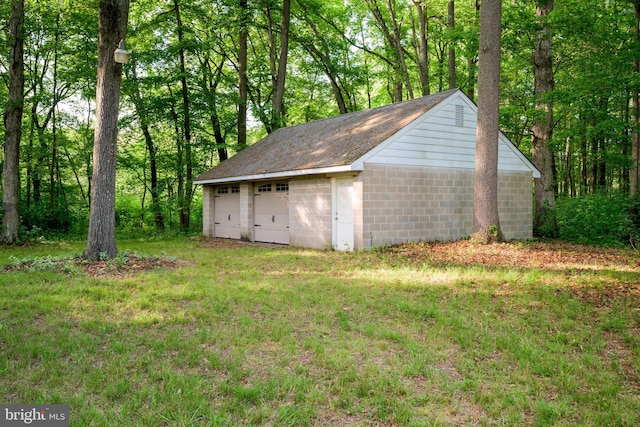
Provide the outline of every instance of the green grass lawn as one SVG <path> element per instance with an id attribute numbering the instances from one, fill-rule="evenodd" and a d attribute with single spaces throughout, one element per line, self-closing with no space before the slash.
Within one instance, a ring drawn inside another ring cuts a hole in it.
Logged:
<path id="1" fill-rule="evenodd" d="M 218 247 L 205 240 L 184 238 L 158 241 L 119 241 L 118 248 L 152 256 L 166 256 L 179 261 L 180 267 L 93 277 L 71 262 L 53 262 L 82 253 L 82 243 L 47 243 L 21 247 L 0 247 L 0 267 L 31 259 L 31 267 L 0 272 L 0 403 L 62 403 L 71 405 L 71 426 L 400 425 L 559 425 L 630 426 L 640 424 L 640 318 L 637 268 L 575 269 L 513 268 L 435 263 L 385 251 L 345 253 L 258 246 Z M 637 267 L 637 254 L 630 251 L 627 256 Z"/>

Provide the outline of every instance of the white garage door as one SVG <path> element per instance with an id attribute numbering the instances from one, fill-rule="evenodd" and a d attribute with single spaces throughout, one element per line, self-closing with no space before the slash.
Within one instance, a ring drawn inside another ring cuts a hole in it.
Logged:
<path id="1" fill-rule="evenodd" d="M 239 186 L 225 186 L 216 188 L 214 215 L 214 236 L 222 238 L 240 239 L 240 195 Z"/>
<path id="2" fill-rule="evenodd" d="M 289 244 L 289 203 L 288 182 L 272 183 L 262 184 L 255 187 L 254 198 L 254 210 L 255 216 L 254 239 L 255 241 L 271 243 Z"/>

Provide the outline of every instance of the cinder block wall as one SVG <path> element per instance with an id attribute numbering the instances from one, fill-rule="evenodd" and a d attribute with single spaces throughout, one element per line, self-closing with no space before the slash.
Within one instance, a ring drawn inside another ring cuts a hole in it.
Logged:
<path id="1" fill-rule="evenodd" d="M 208 185 L 203 185 L 203 235 L 207 237 L 214 237 L 214 201 L 215 187 Z"/>
<path id="2" fill-rule="evenodd" d="M 253 183 L 240 183 L 240 230 L 241 240 L 246 241 L 254 241 L 254 217 L 253 194 Z"/>
<path id="3" fill-rule="evenodd" d="M 331 182 L 329 178 L 323 177 L 310 178 L 293 179 L 289 184 L 289 227 L 290 245 L 295 246 L 319 249 L 330 249 L 332 242 L 332 220 L 331 211 L 332 207 Z"/>
<path id="4" fill-rule="evenodd" d="M 367 164 L 361 175 L 363 186 L 363 240 L 360 247 L 369 249 L 376 246 L 414 241 L 443 241 L 460 239 L 470 235 L 473 224 L 473 170 L 465 169 L 445 169 L 371 164 Z M 531 172 L 502 172 L 499 178 L 499 211 L 501 226 L 507 239 L 523 239 L 531 237 L 532 213 Z"/>
<path id="5" fill-rule="evenodd" d="M 533 183 L 531 173 L 527 172 L 500 172 L 498 182 L 498 198 L 500 225 L 507 240 L 516 239 L 529 239 L 533 237 Z"/>

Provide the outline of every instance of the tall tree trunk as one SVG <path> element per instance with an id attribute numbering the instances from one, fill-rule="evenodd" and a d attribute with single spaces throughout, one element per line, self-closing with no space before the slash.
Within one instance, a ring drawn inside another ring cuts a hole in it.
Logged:
<path id="1" fill-rule="evenodd" d="M 129 0 L 101 0 L 99 4 L 99 26 L 96 101 L 96 120 L 94 141 L 92 191 L 87 245 L 84 254 L 87 259 L 100 259 L 101 257 L 114 258 L 117 254 L 115 234 L 115 190 L 118 118 L 122 65 L 114 62 L 114 52 L 120 40 L 125 40 L 129 8 Z"/>
<path id="2" fill-rule="evenodd" d="M 607 151 L 606 144 L 604 136 L 600 136 L 598 139 L 599 149 L 600 154 L 599 158 L 598 167 L 598 182 L 597 186 L 598 190 L 606 190 L 607 183 L 606 174 L 607 169 L 606 166 L 606 155 Z"/>
<path id="3" fill-rule="evenodd" d="M 238 93 L 239 97 L 238 108 L 238 122 L 237 127 L 238 139 L 237 143 L 239 151 L 247 146 L 247 109 L 248 87 L 247 67 L 248 39 L 248 15 L 249 11 L 247 5 L 247 0 L 240 0 L 240 20 L 239 39 L 238 62 Z M 226 159 L 220 158 L 220 162 Z"/>
<path id="4" fill-rule="evenodd" d="M 351 98 L 347 90 L 342 86 L 337 72 L 331 61 L 331 53 L 326 50 L 321 50 L 315 45 L 313 37 L 308 39 L 300 39 L 299 41 L 316 62 L 323 70 L 331 85 L 332 91 L 340 114 L 345 114 L 350 111 L 347 103 Z M 315 38 L 322 39 L 322 33 L 311 19 L 308 19 L 307 24 L 313 32 Z M 298 3 L 303 10 L 307 15 L 307 9 L 305 3 L 299 0 Z"/>
<path id="5" fill-rule="evenodd" d="M 630 193 L 632 200 L 638 196 L 640 173 L 640 91 L 634 88 L 632 98 L 632 123 L 633 127 L 632 138 L 632 165 L 630 173 Z M 634 0 L 635 31 L 636 43 L 640 45 L 640 0 Z M 633 71 L 636 76 L 640 76 L 640 59 L 635 59 L 633 65 Z"/>
<path id="6" fill-rule="evenodd" d="M 390 14 L 393 33 L 393 38 L 399 61 L 401 67 L 403 80 L 407 90 L 408 98 L 413 99 L 414 97 L 413 90 L 405 58 L 404 49 L 401 42 L 402 41 L 402 37 L 396 15 L 395 9 L 390 0 L 387 0 L 387 6 Z"/>
<path id="7" fill-rule="evenodd" d="M 426 1 L 414 0 L 414 5 L 417 12 L 419 26 L 418 61 L 419 76 L 421 85 L 421 94 L 425 96 L 430 94 L 429 58 L 428 47 L 428 21 Z"/>
<path id="8" fill-rule="evenodd" d="M 273 100 L 273 126 L 274 130 L 284 125 L 284 99 L 286 72 L 288 59 L 289 41 L 290 15 L 290 8 L 291 4 L 290 0 L 283 0 L 282 14 L 280 28 L 280 46 L 279 51 L 277 73 L 275 83 L 275 90 Z"/>
<path id="9" fill-rule="evenodd" d="M 456 87 L 456 64 L 455 43 L 454 39 L 449 41 L 448 56 L 448 67 L 449 85 L 449 89 L 452 89 Z M 455 26 L 455 5 L 454 0 L 448 0 L 448 24 L 447 26 L 450 33 L 453 33 Z"/>
<path id="10" fill-rule="evenodd" d="M 588 165 L 588 147 L 586 131 L 586 126 L 585 122 L 586 118 L 580 117 L 579 123 L 581 128 L 579 133 L 580 139 L 580 158 L 581 162 L 580 169 L 581 186 L 581 190 L 580 194 L 584 195 L 588 194 L 590 190 L 589 188 Z"/>
<path id="11" fill-rule="evenodd" d="M 193 193 L 193 171 L 191 145 L 190 113 L 186 66 L 184 43 L 184 29 L 180 13 L 179 0 L 174 0 L 179 48 L 181 83 L 183 107 L 184 147 L 185 184 L 183 189 L 184 193 L 183 197 L 180 197 L 180 201 L 179 210 L 181 227 L 186 230 L 190 227 L 191 202 Z"/>
<path id="12" fill-rule="evenodd" d="M 27 142 L 26 163 L 26 186 L 25 184 L 26 192 L 26 206 L 28 210 L 31 205 L 32 196 L 31 189 L 33 169 L 32 161 L 33 157 L 33 142 L 35 130 L 35 126 L 33 121 L 31 121 L 29 129 L 29 134 L 27 138 Z"/>
<path id="13" fill-rule="evenodd" d="M 404 51 L 401 42 L 401 36 L 398 24 L 395 15 L 395 11 L 391 2 L 387 0 L 387 8 L 389 12 L 392 26 L 392 30 L 389 29 L 376 0 L 366 0 L 365 2 L 369 8 L 389 45 L 395 52 L 395 60 L 393 64 L 395 75 L 394 103 L 402 100 L 402 83 L 406 87 L 409 98 L 413 98 L 413 92 L 404 56 Z"/>
<path id="14" fill-rule="evenodd" d="M 157 173 L 157 164 L 156 155 L 157 149 L 153 140 L 149 127 L 149 120 L 148 113 L 140 92 L 140 87 L 136 67 L 136 61 L 131 61 L 131 73 L 130 77 L 133 83 L 131 91 L 131 96 L 138 119 L 139 125 L 144 137 L 147 150 L 149 154 L 150 190 L 152 201 L 152 210 L 157 230 L 165 230 L 164 218 L 160 204 Z"/>
<path id="15" fill-rule="evenodd" d="M 472 100 L 475 100 L 475 86 L 476 80 L 477 62 L 477 58 L 472 55 L 468 55 L 467 64 L 468 84 L 466 92 L 467 96 Z M 474 0 L 474 14 L 475 18 L 474 23 L 477 24 L 480 10 L 480 4 L 479 0 Z"/>
<path id="16" fill-rule="evenodd" d="M 226 144 L 217 110 L 217 88 L 222 79 L 222 74 L 224 58 L 220 64 L 215 66 L 216 69 L 215 74 L 212 70 L 211 62 L 209 58 L 202 62 L 203 76 L 204 84 L 207 88 L 207 92 L 206 96 L 208 103 L 209 114 L 220 163 L 228 158 L 228 154 Z M 245 109 L 245 134 L 246 132 L 246 107 Z"/>
<path id="17" fill-rule="evenodd" d="M 176 161 L 175 165 L 176 169 L 176 173 L 177 187 L 176 192 L 179 220 L 182 221 L 182 211 L 184 204 L 184 183 L 185 179 L 184 168 L 184 151 L 183 136 L 180 129 L 180 119 L 175 107 L 172 94 L 171 88 L 169 85 L 168 90 L 172 100 L 169 109 L 170 115 L 173 121 L 173 125 L 176 143 Z M 169 194 L 169 198 L 171 199 L 171 194 Z"/>
<path id="18" fill-rule="evenodd" d="M 498 160 L 499 114 L 500 55 L 501 37 L 501 0 L 483 0 L 481 7 L 479 63 L 478 76 L 478 112 L 477 123 L 474 191 L 474 205 L 473 238 L 475 242 L 486 243 L 505 240 L 499 223 L 498 206 Z"/>
<path id="19" fill-rule="evenodd" d="M 56 116 L 54 111 L 52 123 L 52 135 L 51 152 L 51 156 L 49 172 L 49 213 L 52 214 L 54 210 L 55 202 L 55 192 L 56 182 L 55 178 L 56 176 L 55 172 L 58 160 L 57 159 L 58 152 L 57 143 L 57 131 Z"/>
<path id="20" fill-rule="evenodd" d="M 599 151 L 600 143 L 599 145 L 598 136 L 593 135 L 591 142 L 591 177 L 590 175 L 591 192 L 592 194 L 597 192 L 598 188 L 599 178 L 599 169 L 600 159 L 602 155 Z"/>
<path id="21" fill-rule="evenodd" d="M 554 0 L 538 0 L 536 15 L 540 28 L 537 34 L 537 39 L 534 54 L 534 93 L 536 100 L 536 107 L 541 113 L 534 118 L 534 123 L 532 127 L 532 160 L 536 167 L 541 173 L 541 177 L 534 180 L 534 234 L 555 236 L 559 232 L 553 213 L 555 206 L 554 159 L 550 144 L 552 139 L 554 122 L 552 94 L 554 87 L 554 81 L 552 55 L 552 40 L 551 29 L 548 22 L 548 16 L 554 9 Z"/>
<path id="22" fill-rule="evenodd" d="M 146 145 L 149 154 L 150 182 L 150 189 L 152 200 L 152 209 L 154 216 L 156 228 L 161 231 L 165 229 L 164 220 L 164 216 L 163 216 L 159 198 L 158 180 L 157 173 L 157 161 L 156 148 L 150 133 L 148 123 L 141 125 Z"/>
<path id="23" fill-rule="evenodd" d="M 9 27 L 10 59 L 9 68 L 9 93 L 4 116 L 5 136 L 4 149 L 2 207 L 3 211 L 2 220 L 1 240 L 7 243 L 13 243 L 18 240 L 19 220 L 18 208 L 20 188 L 19 152 L 22 129 L 22 118 L 24 98 L 24 0 L 13 0 L 11 8 L 11 17 Z"/>
<path id="24" fill-rule="evenodd" d="M 55 203 L 55 190 L 56 184 L 55 175 L 58 160 L 57 159 L 58 152 L 57 143 L 57 119 L 56 115 L 57 97 L 57 89 L 58 81 L 57 77 L 58 63 L 58 46 L 60 30 L 59 26 L 60 14 L 56 15 L 56 22 L 54 42 L 53 78 L 52 119 L 52 132 L 51 153 L 51 157 L 49 181 L 50 185 L 49 190 L 49 210 L 50 214 L 53 214 Z"/>

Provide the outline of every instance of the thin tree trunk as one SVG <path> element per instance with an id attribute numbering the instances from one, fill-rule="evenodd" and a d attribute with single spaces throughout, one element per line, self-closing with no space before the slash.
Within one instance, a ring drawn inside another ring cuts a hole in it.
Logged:
<path id="1" fill-rule="evenodd" d="M 185 193 L 184 192 L 184 184 L 185 176 L 184 171 L 183 138 L 180 131 L 179 116 L 175 109 L 175 106 L 172 101 L 170 108 L 170 114 L 173 120 L 174 131 L 176 140 L 176 173 L 177 187 L 176 191 L 177 195 L 178 216 L 181 225 L 182 223 Z M 171 90 L 169 86 L 169 92 L 172 99 Z"/>
<path id="2" fill-rule="evenodd" d="M 146 146 L 149 153 L 150 184 L 151 184 L 150 190 L 152 199 L 152 210 L 154 214 L 154 218 L 157 230 L 165 230 L 164 219 L 160 203 L 157 172 L 156 148 L 150 133 L 149 127 L 147 123 L 141 126 L 145 140 Z"/>
<path id="3" fill-rule="evenodd" d="M 476 154 L 474 188 L 474 205 L 473 238 L 475 242 L 486 243 L 505 240 L 499 223 L 498 206 L 498 157 L 500 58 L 501 32 L 501 0 L 483 0 L 481 7 L 480 38 L 478 81 L 478 110 L 476 140 Z"/>
<path id="4" fill-rule="evenodd" d="M 32 164 L 33 152 L 33 142 L 35 130 L 35 125 L 32 119 L 30 124 L 27 147 L 26 160 L 27 164 L 26 175 L 26 206 L 28 210 L 31 205 L 32 194 L 31 192 L 32 178 L 33 168 Z"/>
<path id="5" fill-rule="evenodd" d="M 640 92 L 634 89 L 632 97 L 632 126 L 633 130 L 632 137 L 632 165 L 630 173 L 630 195 L 633 200 L 638 196 L 640 173 Z M 640 44 L 640 0 L 634 0 L 635 14 L 635 35 L 637 44 Z M 636 76 L 640 76 L 640 59 L 635 59 L 633 65 L 633 71 Z"/>
<path id="6" fill-rule="evenodd" d="M 93 158 L 93 181 L 87 245 L 84 254 L 87 259 L 114 258 L 117 254 L 115 231 L 115 189 L 118 119 L 122 65 L 114 62 L 114 52 L 120 40 L 125 40 L 129 8 L 129 0 L 100 0 L 99 8 L 98 68 L 96 94 L 96 117 Z"/>
<path id="7" fill-rule="evenodd" d="M 552 93 L 554 89 L 554 82 L 551 39 L 552 41 L 551 29 L 548 23 L 548 16 L 554 9 L 554 0 L 539 0 L 536 9 L 536 16 L 540 25 L 540 29 L 537 34 L 537 40 L 534 55 L 534 91 L 537 109 L 545 114 L 536 117 L 532 129 L 532 160 L 536 167 L 541 173 L 541 177 L 534 180 L 534 234 L 556 236 L 558 229 L 553 213 L 555 209 L 554 168 L 554 159 L 550 144 L 552 139 L 554 123 Z"/>
<path id="8" fill-rule="evenodd" d="M 275 89 L 273 101 L 273 121 L 274 129 L 281 128 L 284 124 L 284 97 L 286 73 L 288 59 L 289 41 L 290 15 L 290 8 L 291 4 L 290 0 L 283 0 L 282 15 L 280 29 L 280 47 L 279 51 L 277 75 L 275 83 Z"/>
<path id="9" fill-rule="evenodd" d="M 131 73 L 130 77 L 133 84 L 131 96 L 138 119 L 139 125 L 143 133 L 147 150 L 149 154 L 150 186 L 150 191 L 152 199 L 152 209 L 157 230 L 165 230 L 164 219 L 160 203 L 158 186 L 156 154 L 157 150 L 153 141 L 149 127 L 149 119 L 146 108 L 141 96 L 135 61 L 131 61 Z"/>
<path id="10" fill-rule="evenodd" d="M 87 196 L 86 195 L 80 179 L 80 177 L 71 157 L 71 156 L 67 149 L 63 146 L 64 153 L 71 167 L 79 189 L 84 203 L 86 204 L 87 200 Z"/>
<path id="11" fill-rule="evenodd" d="M 7 243 L 15 243 L 18 239 L 18 232 L 20 223 L 18 210 L 20 186 L 19 152 L 22 129 L 22 119 L 24 96 L 24 0 L 13 0 L 11 8 L 11 17 L 9 27 L 10 59 L 9 68 L 9 93 L 4 116 L 5 135 L 4 148 L 2 206 L 3 212 L 2 219 L 1 240 Z"/>
<path id="12" fill-rule="evenodd" d="M 377 0 L 365 0 L 389 45 L 396 53 L 393 65 L 395 76 L 393 101 L 398 102 L 402 100 L 402 83 L 406 86 L 409 97 L 413 99 L 413 93 L 408 72 L 404 58 L 404 51 L 400 41 L 401 35 L 395 17 L 394 9 L 389 0 L 387 0 L 387 5 L 392 23 L 393 35 L 386 23 L 378 5 Z"/>
<path id="13" fill-rule="evenodd" d="M 216 66 L 216 71 L 214 75 L 211 71 L 211 67 L 210 60 L 208 59 L 203 62 L 203 68 L 205 84 L 208 88 L 207 98 L 209 103 L 210 119 L 216 144 L 220 163 L 228 158 L 228 153 L 226 148 L 226 144 L 217 110 L 217 106 L 216 102 L 217 98 L 217 89 L 222 77 L 223 62 Z M 246 114 L 245 116 L 245 133 L 246 131 Z"/>
<path id="14" fill-rule="evenodd" d="M 607 183 L 606 174 L 607 176 L 606 159 L 606 143 L 604 137 L 600 136 L 598 139 L 599 151 L 600 155 L 598 161 L 598 182 L 597 186 L 598 190 L 606 190 Z"/>
<path id="15" fill-rule="evenodd" d="M 52 132 L 51 155 L 51 162 L 49 172 L 49 212 L 53 213 L 54 208 L 55 204 L 55 172 L 57 161 L 57 129 L 55 117 L 56 117 L 55 112 L 54 112 L 52 124 Z"/>
<path id="16" fill-rule="evenodd" d="M 581 181 L 581 195 L 586 195 L 589 191 L 588 166 L 588 152 L 587 141 L 584 118 L 578 122 L 581 124 L 580 141 L 580 151 L 581 165 L 580 169 Z"/>
<path id="17" fill-rule="evenodd" d="M 331 70 L 328 56 L 317 48 L 311 41 L 307 43 L 304 43 L 304 47 L 322 68 L 331 85 L 332 91 L 340 114 L 345 114 L 349 112 L 345 99 L 349 99 L 349 95 L 344 93 L 342 88 L 339 83 L 337 75 Z M 312 24 L 309 24 L 317 37 L 321 37 L 321 36 L 316 27 Z"/>
<path id="18" fill-rule="evenodd" d="M 180 67 L 183 109 L 183 123 L 185 140 L 184 143 L 185 176 L 184 197 L 180 199 L 181 204 L 179 208 L 181 227 L 186 230 L 190 225 L 191 202 L 193 191 L 193 171 L 191 145 L 190 112 L 186 67 L 185 52 L 183 44 L 184 40 L 184 31 L 179 8 L 179 0 L 174 0 L 179 48 Z"/>
<path id="19" fill-rule="evenodd" d="M 238 122 L 237 126 L 238 140 L 238 150 L 245 148 L 247 144 L 247 109 L 248 87 L 247 67 L 248 35 L 248 13 L 247 0 L 240 0 L 240 26 L 239 35 L 238 66 L 238 87 L 239 85 L 238 94 L 239 98 L 238 109 Z M 220 158 L 221 162 L 227 158 Z"/>
<path id="20" fill-rule="evenodd" d="M 421 94 L 425 96 L 430 94 L 429 58 L 428 49 L 428 22 L 426 1 L 414 0 L 414 5 L 417 12 L 419 26 L 418 45 L 418 65 L 421 88 Z"/>
<path id="21" fill-rule="evenodd" d="M 456 63 L 455 44 L 453 40 L 449 40 L 448 57 L 448 67 L 449 85 L 449 89 L 452 89 L 456 87 Z M 448 30 L 452 33 L 455 28 L 455 5 L 454 0 L 448 0 Z"/>
<path id="22" fill-rule="evenodd" d="M 60 15 L 58 14 L 56 18 L 56 31 L 54 41 L 53 79 L 52 121 L 52 131 L 51 154 L 51 158 L 49 182 L 49 210 L 50 214 L 53 214 L 55 203 L 55 173 L 57 165 L 57 123 L 56 119 L 57 91 L 58 79 L 57 81 L 58 58 L 58 49 L 59 35 L 60 31 L 59 26 Z"/>
<path id="23" fill-rule="evenodd" d="M 401 67 L 403 80 L 407 90 L 408 98 L 413 100 L 414 96 L 409 74 L 401 41 L 402 37 L 396 17 L 394 8 L 390 0 L 387 0 L 387 6 L 390 14 L 393 34 L 394 45 L 397 51 L 399 62 Z"/>
<path id="24" fill-rule="evenodd" d="M 475 88 L 477 65 L 477 58 L 472 55 L 469 55 L 467 61 L 468 86 L 466 92 L 467 96 L 472 100 L 475 100 Z M 480 4 L 479 0 L 474 1 L 475 18 L 475 22 L 477 25 L 479 14 L 480 8 Z"/>

